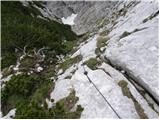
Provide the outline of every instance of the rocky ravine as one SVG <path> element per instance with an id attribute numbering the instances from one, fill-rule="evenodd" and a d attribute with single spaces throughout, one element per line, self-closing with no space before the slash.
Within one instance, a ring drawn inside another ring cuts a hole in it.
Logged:
<path id="1" fill-rule="evenodd" d="M 76 48 L 76 52 L 68 56 L 73 59 L 77 56 L 82 57 L 78 61 L 74 62 L 66 69 L 58 69 L 58 66 L 65 62 L 68 64 L 65 60 L 60 61 L 59 65 L 57 65 L 57 79 L 55 86 L 55 88 L 50 95 L 55 101 L 55 102 L 69 95 L 70 91 L 74 89 L 79 100 L 77 104 L 80 104 L 84 109 L 81 115 L 81 118 L 158 118 L 159 89 L 158 82 L 158 30 L 158 16 L 159 12 L 158 7 L 158 1 L 138 1 L 125 2 L 119 1 L 121 2 L 49 2 L 45 5 L 50 11 L 51 16 L 58 19 L 59 22 L 63 22 L 63 20 L 69 18 L 72 14 L 76 14 L 74 21 L 74 25 L 72 25 L 72 30 L 78 34 L 78 35 L 85 34 L 84 41 Z M 102 96 L 88 79 L 84 73 L 86 70 L 89 77 L 103 95 L 105 99 Z M 51 102 L 47 100 L 49 106 L 53 106 Z M 105 100 L 106 98 L 109 103 L 109 105 Z M 110 104 L 113 108 L 111 110 Z"/>

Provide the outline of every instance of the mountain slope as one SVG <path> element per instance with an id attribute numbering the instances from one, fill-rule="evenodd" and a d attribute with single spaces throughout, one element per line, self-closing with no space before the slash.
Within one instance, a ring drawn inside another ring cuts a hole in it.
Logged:
<path id="1" fill-rule="evenodd" d="M 109 105 L 104 106 L 105 102 L 103 98 L 85 76 L 83 67 L 84 63 L 90 60 L 88 66 L 84 66 L 88 73 L 89 78 L 91 79 L 105 97 L 110 103 L 117 112 L 121 118 L 156 118 L 158 109 L 156 103 L 158 103 L 158 51 L 157 47 L 158 43 L 158 15 L 158 7 L 156 1 L 146 2 L 138 2 L 135 1 L 131 2 L 121 2 L 117 3 L 118 8 L 114 8 L 112 16 L 105 16 L 97 22 L 92 24 L 95 24 L 95 29 L 92 25 L 85 23 L 83 23 L 79 17 L 81 17 L 81 13 L 78 12 L 77 18 L 75 18 L 75 25 L 71 28 L 77 27 L 80 22 L 80 27 L 84 29 L 85 24 L 90 25 L 93 29 L 90 29 L 86 35 L 86 36 L 90 38 L 80 45 L 78 51 L 72 55 L 73 58 L 78 55 L 83 56 L 83 60 L 78 63 L 74 64 L 61 75 L 60 75 L 54 91 L 51 93 L 52 98 L 57 99 L 57 100 L 69 93 L 69 88 L 75 88 L 77 93 L 80 99 L 79 103 L 84 107 L 84 112 L 83 110 L 81 118 L 92 118 L 96 117 L 105 118 L 117 118 L 116 114 L 112 111 L 110 111 Z M 98 18 L 96 14 L 96 10 L 91 13 L 87 11 L 94 10 L 95 7 L 87 9 L 83 18 L 86 17 L 87 21 Z M 67 86 L 65 90 L 62 91 L 61 95 L 59 95 L 59 86 Z M 98 65 L 98 69 L 97 67 L 92 70 L 87 68 Z M 79 31 L 74 31 L 78 34 L 81 33 L 81 29 L 76 29 Z M 99 71 L 99 67 L 108 70 L 104 72 L 101 68 Z M 105 21 L 108 17 L 111 19 L 109 22 Z M 147 97 L 151 95 L 152 101 Z M 87 16 L 91 16 L 93 13 L 93 18 Z M 153 53 L 150 53 L 150 47 Z M 100 27 L 100 30 L 96 29 Z M 155 32 L 153 34 L 153 28 Z M 98 59 L 94 61 L 92 59 Z M 60 72 L 64 70 L 60 70 L 59 74 Z M 106 83 L 110 81 L 113 82 Z M 100 65 L 98 61 L 100 61 Z M 146 35 L 144 34 L 149 33 Z"/>
<path id="2" fill-rule="evenodd" d="M 1 1 L 2 11 L 2 65 L 1 63 L 2 73 L 1 88 L 2 92 L 1 97 L 1 103 L 2 113 L 5 118 L 54 118 L 78 118 L 83 110 L 83 109 L 80 105 L 73 111 L 69 110 L 74 106 L 78 99 L 75 95 L 74 91 L 67 97 L 53 104 L 56 105 L 49 110 L 46 99 L 50 99 L 49 93 L 54 87 L 54 82 L 51 77 L 55 76 L 55 66 L 60 56 L 64 56 L 70 52 L 73 48 L 73 45 L 76 43 L 77 35 L 71 31 L 71 27 L 67 25 L 64 25 L 50 18 L 43 15 L 42 11 L 38 10 L 41 8 L 45 9 L 43 2 L 25 2 L 25 4 L 17 1 L 3 1 L 2 3 Z M 67 106 L 70 100 L 74 100 L 72 101 L 71 106 Z M 15 115 L 11 115 L 14 113 Z M 54 100 L 51 101 L 54 102 Z"/>
<path id="3" fill-rule="evenodd" d="M 21 81 L 21 77 L 28 81 L 26 85 L 23 83 L 28 91 L 28 84 L 33 84 L 29 80 L 42 81 L 39 88 L 34 92 L 27 94 L 31 100 L 38 101 L 38 106 L 32 102 L 31 105 L 25 104 L 10 107 L 5 113 L 10 112 L 3 118 L 8 118 L 12 117 L 19 118 L 37 118 L 37 113 L 39 118 L 119 118 L 123 119 L 128 118 L 139 119 L 145 119 L 158 118 L 159 111 L 158 110 L 158 88 L 158 17 L 159 12 L 157 2 L 157 1 L 118 1 L 114 2 L 110 1 L 96 2 L 71 2 L 67 1 L 59 2 L 43 2 L 44 10 L 40 7 L 36 7 L 42 15 L 43 19 L 50 19 L 43 24 L 49 27 L 54 27 L 50 22 L 56 22 L 58 30 L 67 28 L 68 33 L 66 34 L 60 33 L 60 37 L 59 40 L 66 45 L 65 49 L 54 54 L 51 51 L 52 56 L 48 56 L 49 50 L 42 52 L 40 58 L 44 55 L 46 59 L 42 59 L 43 62 L 38 62 L 29 58 L 30 52 L 26 54 L 22 53 L 18 58 L 17 64 L 13 68 L 17 68 L 14 76 L 11 77 L 13 73 L 9 76 L 3 78 L 2 81 L 4 81 L 3 88 L 8 88 L 8 84 L 12 86 L 15 81 Z M 76 16 L 71 27 L 73 32 L 68 27 L 62 24 L 64 19 L 67 19 L 74 14 Z M 66 40 L 61 37 L 61 35 L 65 35 L 66 39 L 68 34 L 73 35 L 73 38 L 77 37 L 76 41 L 68 39 Z M 50 45 L 54 39 L 50 38 L 45 45 L 55 50 L 55 47 Z M 14 95 L 20 94 L 20 91 L 13 91 Z M 43 51 L 43 46 L 36 48 L 38 49 Z M 28 6 L 28 2 L 23 2 L 23 5 Z M 63 44 L 57 47 L 59 48 L 64 48 Z M 56 57 L 56 61 L 52 61 L 52 57 Z M 43 84 L 43 81 L 48 81 L 47 83 Z M 24 73 L 29 74 L 24 77 Z M 75 36 L 74 31 L 79 37 Z M 32 6 L 36 4 L 31 2 Z M 49 59 L 49 63 L 45 61 Z M 37 46 L 36 44 L 32 49 Z M 27 68 L 27 70 L 22 70 Z"/>

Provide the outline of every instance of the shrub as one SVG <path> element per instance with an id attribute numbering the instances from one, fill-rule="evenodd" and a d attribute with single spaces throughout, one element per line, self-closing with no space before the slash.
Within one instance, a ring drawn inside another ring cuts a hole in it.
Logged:
<path id="1" fill-rule="evenodd" d="M 15 76 L 15 75 L 11 77 L 11 78 L 8 82 L 7 81 L 5 86 L 2 90 L 2 99 L 1 97 L 2 103 L 2 109 L 3 113 L 7 113 L 10 109 L 16 107 L 16 104 L 20 101 L 28 101 L 32 100 L 32 94 L 33 96 L 33 100 L 38 101 L 42 101 L 42 98 L 46 97 L 48 90 L 52 88 L 53 83 L 49 80 L 39 76 L 40 77 L 31 76 L 23 74 L 22 74 Z"/>
<path id="2" fill-rule="evenodd" d="M 77 97 L 75 97 L 75 93 L 73 90 L 66 98 L 62 99 L 61 100 L 57 102 L 55 106 L 49 109 L 47 103 L 45 102 L 43 107 L 38 104 L 35 102 L 34 101 L 29 104 L 27 103 L 19 104 L 18 108 L 17 106 L 16 114 L 15 118 L 18 119 L 29 119 L 27 118 L 34 119 L 52 119 L 63 119 L 80 118 L 81 112 L 82 114 L 83 108 L 79 105 L 78 105 L 76 110 L 72 112 L 70 111 L 76 103 L 77 99 Z M 67 107 L 71 105 L 71 107 L 69 108 Z M 76 101 L 74 102 L 69 102 L 71 101 Z"/>
<path id="3" fill-rule="evenodd" d="M 10 68 L 4 68 L 2 72 L 3 78 L 9 75 L 13 74 L 13 70 Z"/>
<path id="4" fill-rule="evenodd" d="M 46 100 L 44 98 L 51 96 L 50 95 L 51 90 L 53 90 L 54 85 L 55 84 L 50 81 L 47 81 L 45 82 L 37 88 L 32 97 L 32 100 L 30 101 L 41 103 L 42 103 Z"/>
<path id="5" fill-rule="evenodd" d="M 52 117 L 49 111 L 44 107 L 39 106 L 37 103 L 33 102 L 29 104 L 20 104 L 18 108 L 17 106 L 16 114 L 15 115 L 15 119 L 47 119 L 52 118 Z"/>
<path id="6" fill-rule="evenodd" d="M 2 18 L 2 47 L 2 68 L 7 67 L 12 64 L 15 64 L 15 59 L 17 58 L 13 56 L 15 48 L 17 48 L 20 52 L 24 46 L 29 45 L 27 47 L 31 49 L 36 48 L 38 49 L 44 47 L 48 47 L 56 52 L 56 54 L 66 54 L 66 50 L 67 52 L 71 50 L 72 49 L 67 46 L 66 48 L 63 42 L 65 40 L 69 41 L 73 41 L 77 38 L 76 34 L 71 31 L 71 27 L 70 26 L 61 24 L 55 21 L 49 20 L 50 19 L 45 20 L 37 17 L 32 17 L 31 14 L 35 16 L 40 15 L 41 17 L 41 12 L 36 8 L 32 6 L 35 4 L 42 7 L 44 6 L 38 2 L 29 2 L 29 6 L 26 7 L 22 5 L 22 3 L 18 1 L 3 1 L 1 2 Z M 8 53 L 11 53 L 12 56 L 8 57 Z"/>
<path id="7" fill-rule="evenodd" d="M 70 111 L 75 105 L 78 100 L 78 97 L 75 96 L 75 92 L 73 89 L 70 94 L 65 98 L 62 99 L 56 103 L 56 106 L 54 110 L 53 108 L 53 110 L 55 114 L 54 118 L 59 119 L 59 118 L 64 119 L 70 119 L 74 118 L 75 119 L 80 118 L 81 112 L 82 114 L 83 108 L 79 105 L 77 105 L 77 109 L 75 111 L 71 112 Z"/>
<path id="8" fill-rule="evenodd" d="M 3 69 L 10 66 L 11 65 L 12 65 L 16 64 L 16 60 L 17 60 L 16 56 L 13 52 L 13 55 L 12 53 L 8 53 L 6 56 L 2 57 L 1 64 L 1 69 Z"/>
<path id="9" fill-rule="evenodd" d="M 41 75 L 48 79 L 54 76 L 55 76 L 55 66 L 53 65 L 49 65 L 45 70 L 41 72 Z"/>
<path id="10" fill-rule="evenodd" d="M 59 69 L 63 69 L 63 72 L 68 68 L 70 67 L 74 64 L 82 60 L 82 57 L 83 56 L 79 55 L 73 58 L 69 58 L 67 59 L 59 65 Z"/>
<path id="11" fill-rule="evenodd" d="M 103 51 L 100 51 L 101 46 L 102 47 L 105 47 L 106 43 L 109 39 L 109 38 L 101 36 L 97 38 L 97 45 L 96 43 L 97 48 L 96 48 L 95 52 L 97 55 L 101 53 Z"/>
<path id="12" fill-rule="evenodd" d="M 21 61 L 20 66 L 21 68 L 25 68 L 27 71 L 29 68 L 33 68 L 36 63 L 37 63 L 35 58 L 27 56 L 28 57 L 26 57 Z"/>
<path id="13" fill-rule="evenodd" d="M 6 81 L 6 87 L 5 85 L 4 91 L 1 91 L 7 93 L 9 95 L 16 94 L 20 94 L 26 97 L 30 95 L 34 89 L 34 88 L 37 82 L 38 84 L 39 80 L 31 76 L 25 75 L 19 75 L 15 76 L 15 75 L 11 77 L 11 81 L 10 79 L 7 83 Z"/>
<path id="14" fill-rule="evenodd" d="M 73 52 L 73 47 L 75 47 L 77 42 L 78 41 L 66 41 L 64 44 L 64 50 L 67 55 L 69 52 Z"/>

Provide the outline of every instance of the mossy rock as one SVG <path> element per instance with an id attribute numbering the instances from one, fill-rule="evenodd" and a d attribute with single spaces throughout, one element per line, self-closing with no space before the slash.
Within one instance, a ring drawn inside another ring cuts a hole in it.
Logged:
<path id="1" fill-rule="evenodd" d="M 121 87 L 123 95 L 129 97 L 127 98 L 131 98 L 131 94 L 129 88 L 127 87 L 128 83 L 126 81 L 122 80 L 118 82 L 118 85 Z"/>
<path id="2" fill-rule="evenodd" d="M 107 37 L 106 37 L 101 36 L 97 38 L 97 48 L 100 48 L 105 46 L 107 41 L 110 39 Z"/>
<path id="3" fill-rule="evenodd" d="M 100 36 L 104 36 L 108 35 L 110 31 L 109 30 L 105 30 L 99 33 Z"/>
<path id="4" fill-rule="evenodd" d="M 96 25 L 98 25 L 98 27 L 102 27 L 110 22 L 108 21 L 110 20 L 108 20 L 104 18 L 100 19 L 99 18 L 96 22 Z"/>
<path id="5" fill-rule="evenodd" d="M 64 73 L 65 71 L 65 70 L 72 66 L 73 64 L 77 63 L 82 60 L 82 56 L 80 55 L 77 56 L 73 58 L 69 58 L 64 61 L 65 62 L 60 63 L 59 67 L 58 68 L 58 69 L 62 69 Z"/>
<path id="6" fill-rule="evenodd" d="M 128 98 L 132 99 L 133 102 L 136 110 L 137 112 L 137 113 L 141 119 L 148 119 L 147 115 L 144 113 L 144 110 L 138 102 L 134 97 L 130 91 L 128 87 L 128 83 L 124 80 L 122 80 L 118 82 L 118 85 L 121 87 L 123 95 L 128 97 Z"/>
<path id="7" fill-rule="evenodd" d="M 60 100 L 56 103 L 56 106 L 54 111 L 56 115 L 55 118 L 59 118 L 63 119 L 61 118 L 70 119 L 75 119 L 80 118 L 80 116 L 83 110 L 85 110 L 80 106 L 82 105 L 77 105 L 77 109 L 75 111 L 71 112 L 71 109 L 74 107 L 78 100 L 78 97 L 75 96 L 75 92 L 73 89 L 67 97 Z"/>
<path id="8" fill-rule="evenodd" d="M 74 106 L 78 100 L 78 97 L 75 96 L 75 92 L 76 91 L 72 90 L 69 95 L 65 98 L 64 98 L 57 102 L 57 104 L 63 104 L 65 109 L 68 111 L 70 111 Z"/>
<path id="9" fill-rule="evenodd" d="M 97 66 L 101 64 L 101 61 L 99 61 L 95 58 L 90 58 L 90 59 L 84 62 L 84 64 L 86 64 L 90 69 L 95 70 L 97 69 Z"/>
<path id="10" fill-rule="evenodd" d="M 106 46 L 107 45 L 106 42 L 110 39 L 108 37 L 104 36 L 100 36 L 97 38 L 97 42 L 95 52 L 96 55 L 99 55 L 105 51 L 102 51 L 100 50 L 101 48 Z"/>

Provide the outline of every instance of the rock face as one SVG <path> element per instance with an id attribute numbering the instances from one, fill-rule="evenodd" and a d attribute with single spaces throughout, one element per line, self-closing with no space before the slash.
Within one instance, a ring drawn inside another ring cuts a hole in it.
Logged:
<path id="1" fill-rule="evenodd" d="M 78 14 L 75 20 L 75 24 L 76 25 L 72 26 L 73 31 L 79 35 L 80 35 L 92 30 L 94 27 L 96 22 L 98 23 L 99 20 L 107 18 L 108 19 L 111 15 L 113 11 L 116 7 L 115 7 L 118 2 L 108 1 L 93 2 L 75 1 L 77 2 L 65 1 L 61 2 L 57 1 L 59 2 L 47 2 L 47 8 L 48 8 L 52 11 L 52 15 L 53 15 L 59 18 L 65 17 L 65 18 L 69 16 L 73 13 L 74 13 Z"/>
<path id="2" fill-rule="evenodd" d="M 121 118 L 157 118 L 156 107 L 152 109 L 146 95 L 148 92 L 157 104 L 159 102 L 158 70 L 158 17 L 159 12 L 158 7 L 158 1 L 152 1 L 116 1 L 86 2 L 83 1 L 79 2 L 48 2 L 47 6 L 52 12 L 55 15 L 59 18 L 70 16 L 73 13 L 78 15 L 74 20 L 74 25 L 72 26 L 72 30 L 79 35 L 86 33 L 90 33 L 90 36 L 86 44 L 85 42 L 80 45 L 78 50 L 72 55 L 72 58 L 78 55 L 83 55 L 83 60 L 69 68 L 66 72 L 59 76 L 57 84 L 56 90 L 52 92 L 51 97 L 57 100 L 69 94 L 69 89 L 74 88 L 79 98 L 79 102 L 84 108 L 81 118 L 93 118 L 97 117 L 104 118 L 117 118 L 117 115 L 109 107 L 105 102 L 100 94 L 96 90 L 93 85 L 91 85 L 84 74 L 83 63 L 84 62 L 91 58 L 99 58 L 103 64 L 96 69 L 98 70 L 92 70 L 85 66 L 89 76 L 104 96 L 110 103 Z M 98 37 L 108 37 L 108 40 L 103 48 L 104 52 L 99 55 L 99 57 L 95 54 Z M 127 84 L 128 96 L 124 91 L 125 87 L 119 83 L 123 83 Z M 146 91 L 144 95 L 140 94 L 141 91 L 137 85 L 142 87 Z M 58 86 L 64 86 L 63 93 L 59 94 L 60 91 Z M 69 75 L 73 76 L 69 81 L 64 78 Z M 111 66 L 105 62 L 105 59 L 110 62 Z M 122 74 L 118 71 L 121 68 Z M 76 71 L 73 75 L 71 71 Z M 127 79 L 124 75 L 128 75 Z M 153 106 L 156 106 L 155 102 Z M 119 68 L 118 70 L 114 68 Z"/>
<path id="3" fill-rule="evenodd" d="M 53 16 L 57 16 L 55 17 L 60 18 L 64 17 L 65 18 L 69 16 L 73 13 L 79 13 L 82 9 L 83 7 L 87 6 L 87 8 L 89 7 L 90 3 L 90 2 L 79 1 L 73 2 L 75 1 L 63 1 L 59 2 L 61 1 L 54 1 L 56 2 L 49 1 L 51 2 L 47 2 L 46 5 L 47 8 L 50 9 L 51 12 Z"/>
<path id="4" fill-rule="evenodd" d="M 75 21 L 75 25 L 72 26 L 73 31 L 79 34 L 83 34 L 87 32 L 93 32 L 99 29 L 103 31 L 106 30 L 110 31 L 109 35 L 110 39 L 106 48 L 107 49 L 104 55 L 111 61 L 111 63 L 124 69 L 127 73 L 130 76 L 140 84 L 152 94 L 158 102 L 158 42 L 158 6 L 156 1 L 144 2 L 135 2 L 137 1 L 125 2 L 119 1 L 115 2 L 111 1 L 91 2 L 83 2 L 85 1 L 77 2 L 70 2 L 64 1 L 66 2 L 47 2 L 48 7 L 52 12 L 55 15 L 60 18 L 69 16 L 73 13 L 78 14 L 74 21 Z"/>
<path id="5" fill-rule="evenodd" d="M 72 28 L 74 32 L 75 31 L 79 36 L 79 34 L 83 34 L 89 31 L 91 32 L 97 23 L 102 22 L 102 20 L 107 22 L 107 19 L 110 19 L 111 15 L 114 11 L 115 7 L 118 2 L 105 1 L 101 1 L 99 2 L 92 2 L 90 7 L 86 6 L 84 6 L 84 7 L 78 14 L 78 15 L 75 20 L 75 24 Z"/>
<path id="6" fill-rule="evenodd" d="M 154 96 L 158 103 L 159 94 L 158 91 L 159 88 L 158 83 L 158 48 L 159 50 L 158 41 L 158 9 L 157 2 L 142 2 L 137 5 L 131 9 L 128 9 L 128 12 L 127 12 L 125 17 L 120 17 L 122 18 L 117 19 L 117 23 L 112 30 L 109 35 L 110 36 L 110 40 L 108 46 L 106 47 L 106 51 L 104 55 L 115 65 L 120 67 L 127 72 L 127 74 L 140 84 Z"/>
<path id="7" fill-rule="evenodd" d="M 118 116 L 121 118 L 157 118 L 158 116 L 154 109 L 149 106 L 149 104 L 145 98 L 140 94 L 132 83 L 120 72 L 108 64 L 102 61 L 102 64 L 98 66 L 96 70 L 92 70 L 85 65 L 84 67 L 84 62 L 88 60 L 89 59 L 93 58 L 97 55 L 93 52 L 88 52 L 87 46 L 89 48 L 91 44 L 94 49 L 95 40 L 98 36 L 99 35 L 95 35 L 94 37 L 89 39 L 87 44 L 83 44 L 78 51 L 71 56 L 71 58 L 73 58 L 78 55 L 82 55 L 83 56 L 83 60 L 79 62 L 74 64 L 70 67 L 62 74 L 58 76 L 58 79 L 56 83 L 55 89 L 53 90 L 51 94 L 51 98 L 56 100 L 57 101 L 68 95 L 73 88 L 76 92 L 76 94 L 79 99 L 78 104 L 81 104 L 83 108 L 84 106 L 84 110 L 82 113 L 81 118 L 118 118 Z M 103 95 L 108 102 L 108 104 L 94 86 L 90 83 L 88 78 L 84 75 L 84 69 L 88 72 L 88 76 L 90 79 L 96 86 Z M 72 76 L 71 78 L 67 78 L 67 76 Z M 108 105 L 110 104 L 113 108 L 113 109 Z M 112 110 L 114 109 L 116 113 Z M 122 84 L 124 83 L 125 85 Z"/>

